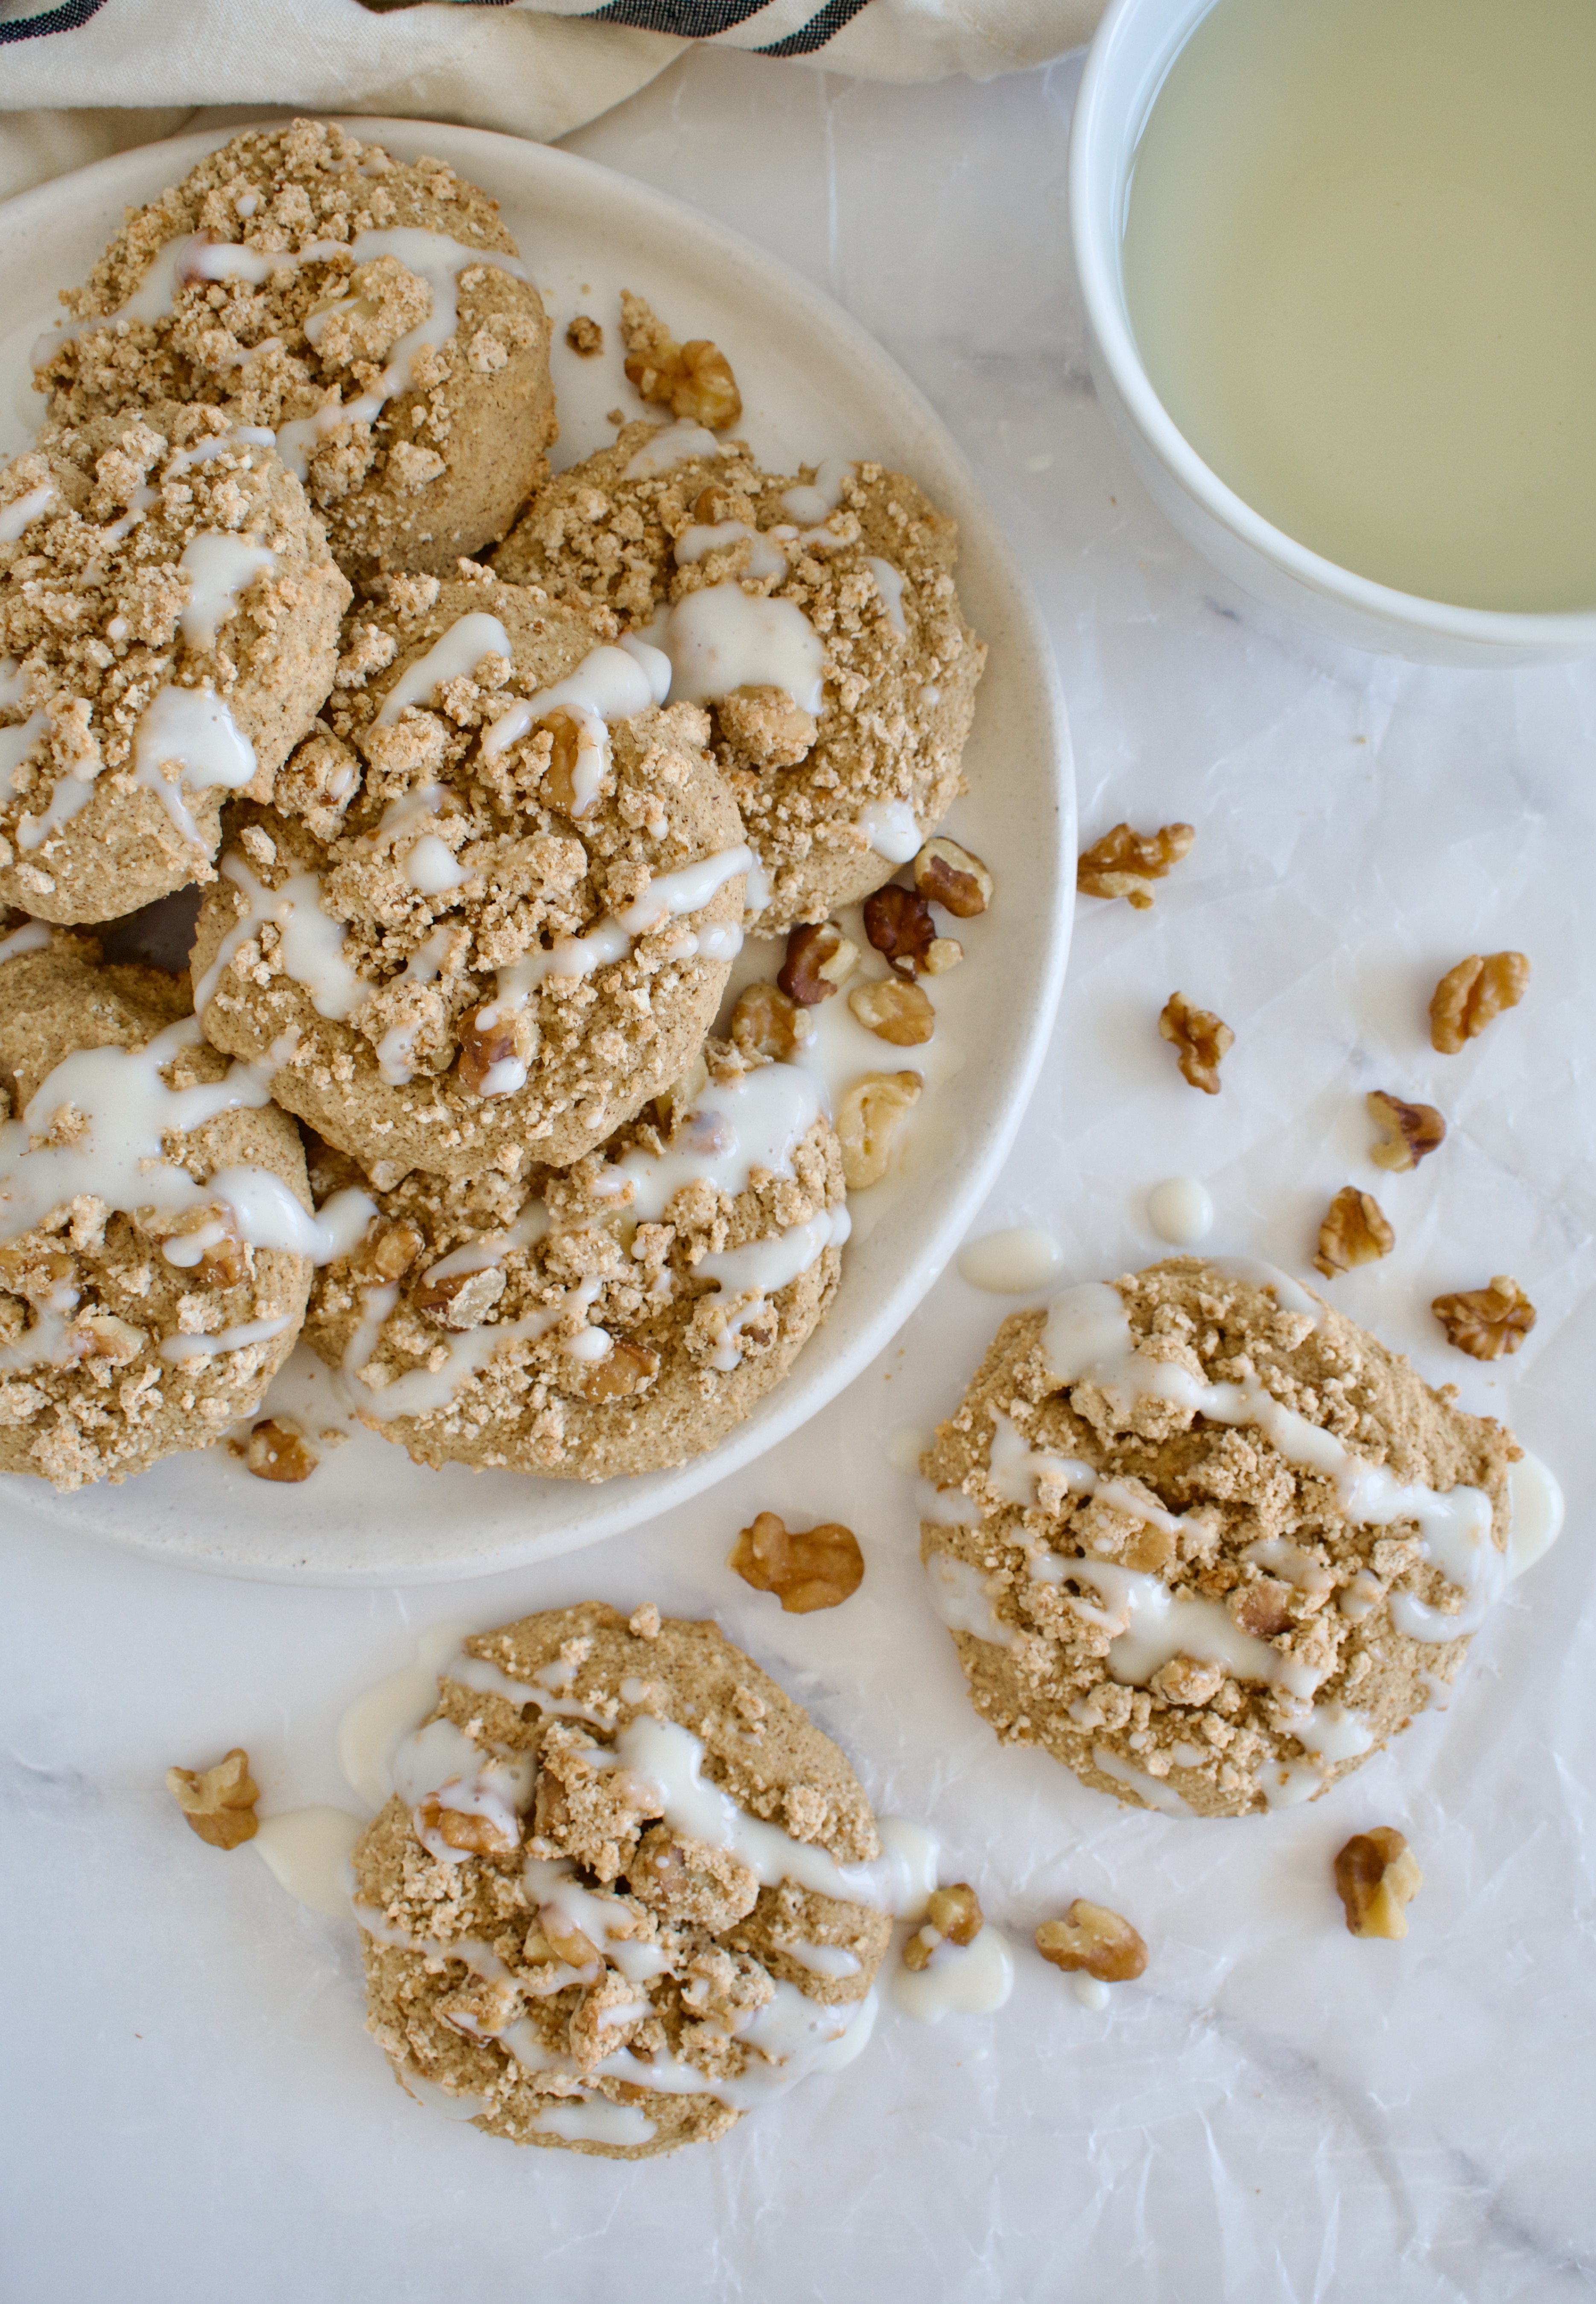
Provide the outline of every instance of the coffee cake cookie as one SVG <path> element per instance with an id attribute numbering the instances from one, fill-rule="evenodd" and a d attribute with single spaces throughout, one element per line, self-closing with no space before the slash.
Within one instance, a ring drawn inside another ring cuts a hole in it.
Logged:
<path id="1" fill-rule="evenodd" d="M 39 1475 L 64 1490 L 106 1476 L 115 1481 L 165 1455 L 213 1444 L 235 1419 L 251 1416 L 300 1328 L 317 1241 L 301 1144 L 291 1120 L 267 1104 L 262 1082 L 202 1044 L 182 980 L 144 967 L 98 967 L 89 943 L 59 934 L 50 944 L 0 961 L 0 1080 L 13 1115 L 0 1130 L 0 1470 Z"/>
<path id="2" fill-rule="evenodd" d="M 282 777 L 274 810 L 239 809 L 232 843 L 198 921 L 194 971 L 207 1037 L 230 1053 L 275 1066 L 274 1094 L 389 1189 L 412 1166 L 458 1179 L 577 1160 L 686 1071 L 712 1022 L 737 944 L 749 853 L 730 787 L 704 749 L 705 717 L 696 706 L 657 707 L 664 682 L 656 651 L 603 646 L 579 614 L 476 569 L 473 580 L 394 579 L 384 599 L 352 615 L 325 728 L 301 746 Z"/>
<path id="3" fill-rule="evenodd" d="M 355 1911 L 364 1931 L 369 2027 L 409 2092 L 513 2142 L 636 2160 L 724 2135 L 740 2117 L 808 2075 L 848 2062 L 868 2033 L 871 1987 L 891 1934 L 880 1839 L 868 1801 L 842 1754 L 769 1677 L 708 1623 L 662 1620 L 651 1606 L 627 1620 L 591 1602 L 470 1638 L 441 1674 L 436 1711 L 398 1750 L 392 1797 L 354 1849 Z"/>
<path id="4" fill-rule="evenodd" d="M 965 1400 L 923 1462 L 939 1493 L 922 1529 L 933 1602 L 953 1632 L 975 1703 L 1005 1741 L 1040 1744 L 1094 1787 L 1172 1814 L 1237 1815 L 1313 1798 L 1403 1727 L 1458 1670 L 1471 1637 L 1507 1580 L 1507 1472 L 1517 1445 L 1496 1422 L 1472 1416 L 1318 1296 L 1266 1266 L 1180 1258 L 1005 1320 Z"/>
<path id="5" fill-rule="evenodd" d="M 875 889 L 916 852 L 954 800 L 985 649 L 962 621 L 953 580 L 958 529 L 910 479 L 868 461 L 779 478 L 762 471 L 740 445 L 724 450 L 699 426 L 626 426 L 615 444 L 544 487 L 494 559 L 500 572 L 591 609 L 608 611 L 666 650 L 673 666 L 671 695 L 711 707 L 716 751 L 731 781 L 770 890 L 753 923 L 762 934 L 812 920 Z"/>
<path id="6" fill-rule="evenodd" d="M 232 422 L 271 430 L 325 523 L 336 555 L 352 572 L 379 566 L 440 570 L 502 536 L 546 467 L 546 445 L 555 434 L 546 317 L 492 199 L 436 159 L 399 162 L 328 123 L 305 120 L 233 137 L 154 202 L 131 213 L 83 285 L 63 297 L 73 318 L 36 356 L 54 419 L 80 428 L 104 415 L 204 403 L 225 410 Z"/>
<path id="7" fill-rule="evenodd" d="M 354 1252 L 318 1275 L 306 1337 L 344 1379 L 363 1421 L 428 1465 L 452 1461 L 595 1481 L 677 1465 L 716 1444 L 784 1375 L 834 1296 L 848 1227 L 839 1149 L 811 1076 L 784 1063 L 744 1070 L 730 1049 L 714 1048 L 715 1076 L 668 1099 L 571 1169 L 537 1172 L 516 1183 L 492 1171 L 452 1184 L 417 1171 L 378 1199 L 379 1218 Z M 312 1183 L 319 1190 L 359 1182 L 335 1154 L 313 1159 Z"/>
<path id="8" fill-rule="evenodd" d="M 236 431 L 209 409 L 178 412 L 163 431 L 140 419 L 115 419 L 55 434 L 0 471 L 0 898 L 57 923 L 107 920 L 213 872 L 224 798 L 236 791 L 269 798 L 277 767 L 306 731 L 331 682 L 350 587 L 331 559 L 320 523 L 265 435 Z"/>

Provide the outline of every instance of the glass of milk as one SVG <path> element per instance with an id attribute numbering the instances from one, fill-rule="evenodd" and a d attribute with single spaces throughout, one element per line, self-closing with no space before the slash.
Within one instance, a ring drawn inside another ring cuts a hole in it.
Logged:
<path id="1" fill-rule="evenodd" d="M 1094 40 L 1077 104 L 1071 153 L 1072 224 L 1100 394 L 1149 490 L 1184 534 L 1242 587 L 1355 643 L 1430 661 L 1488 666 L 1596 653 L 1596 7 L 1590 0 L 1115 0 Z"/>

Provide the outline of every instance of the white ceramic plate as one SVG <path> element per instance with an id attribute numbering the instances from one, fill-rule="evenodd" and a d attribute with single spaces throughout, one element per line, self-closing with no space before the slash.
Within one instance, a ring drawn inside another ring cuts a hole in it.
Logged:
<path id="1" fill-rule="evenodd" d="M 962 931 L 968 961 L 937 985 L 939 1062 L 910 1131 L 902 1171 L 853 1202 L 856 1227 L 835 1307 L 788 1377 L 719 1449 L 676 1470 L 597 1485 L 414 1466 L 399 1448 L 356 1427 L 301 1488 L 257 1481 L 220 1448 L 168 1461 L 123 1484 L 60 1496 L 32 1479 L 0 1479 L 6 1507 L 176 1563 L 258 1579 L 325 1583 L 426 1582 L 519 1565 L 596 1540 L 699 1493 L 796 1429 L 863 1369 L 911 1313 L 956 1247 L 1009 1145 L 1044 1046 L 1068 951 L 1075 806 L 1068 726 L 1051 650 L 1033 605 L 962 457 L 924 399 L 889 358 L 839 309 L 781 264 L 682 205 L 577 157 L 495 133 L 415 122 L 357 121 L 350 127 L 407 157 L 435 153 L 495 195 L 555 320 L 554 374 L 562 428 L 556 462 L 574 462 L 612 438 L 607 411 L 643 411 L 621 376 L 616 302 L 622 285 L 647 295 L 677 335 L 711 336 L 729 352 L 746 402 L 741 432 L 767 467 L 781 470 L 835 453 L 874 457 L 910 472 L 961 525 L 960 598 L 991 651 L 966 764 L 971 791 L 949 821 L 992 868 L 998 893 L 990 914 Z M 0 208 L 0 453 L 24 445 L 36 398 L 27 385 L 27 349 L 56 311 L 55 291 L 84 277 L 128 204 L 150 199 L 224 138 L 210 132 L 121 154 Z M 301 1347 L 272 1395 L 314 1429 L 347 1422 L 321 1366 Z M 563 345 L 564 326 L 579 310 L 604 324 L 604 356 L 581 361 Z"/>

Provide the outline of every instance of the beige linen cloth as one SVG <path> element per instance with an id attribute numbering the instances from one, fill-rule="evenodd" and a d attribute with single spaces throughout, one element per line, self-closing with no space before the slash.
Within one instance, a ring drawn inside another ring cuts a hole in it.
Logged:
<path id="1" fill-rule="evenodd" d="M 1105 0 L 423 0 L 423 4 L 367 6 L 355 0 L 0 0 L 0 198 L 123 148 L 182 132 L 201 108 L 232 107 L 241 121 L 260 107 L 439 118 L 551 140 L 603 113 L 648 82 L 696 39 L 767 55 L 869 78 L 910 81 L 961 74 L 982 79 L 1045 62 L 1089 38 Z"/>

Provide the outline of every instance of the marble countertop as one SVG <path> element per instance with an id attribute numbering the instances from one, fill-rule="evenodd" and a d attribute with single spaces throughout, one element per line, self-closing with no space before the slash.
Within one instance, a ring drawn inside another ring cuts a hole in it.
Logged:
<path id="1" fill-rule="evenodd" d="M 1596 666 L 1496 675 L 1430 672 L 1339 649 L 1233 595 L 1163 524 L 1112 445 L 1088 380 L 1067 239 L 1066 147 L 1077 64 L 991 82 L 893 89 L 706 50 L 571 140 L 571 148 L 705 208 L 814 278 L 898 355 L 969 454 L 1042 602 L 1069 698 L 1085 838 L 1118 821 L 1194 823 L 1198 843 L 1151 913 L 1085 905 L 1051 1049 L 1014 1151 L 974 1232 L 1034 1223 L 1058 1235 L 1072 1278 L 1107 1275 L 1154 1257 L 1144 1194 L 1171 1173 L 1203 1177 L 1218 1204 L 1214 1246 L 1303 1267 L 1330 1193 L 1375 1184 L 1399 1237 L 1387 1262 L 1337 1283 L 1338 1300 L 1552 1462 L 1571 1498 L 1567 1533 L 1487 1623 L 1451 1701 L 1321 1802 L 1258 1821 L 1207 1824 L 1123 1812 L 1034 1753 L 1001 1752 L 975 1719 L 920 1584 L 904 1436 L 950 1410 L 1004 1306 L 947 1273 L 879 1362 L 773 1455 L 655 1525 L 533 1571 L 405 1592 L 250 1586 L 157 1567 L 29 1522 L 0 1546 L 0 1822 L 10 1866 L 0 2288 L 18 2304 L 94 2293 L 240 2304 L 535 2294 L 551 2304 L 905 2296 L 973 2304 L 1060 2298 L 1247 2304 L 1338 2297 L 1570 2302 L 1596 2285 L 1591 1959 L 1596 1867 L 1596 1681 L 1585 1663 L 1596 1436 L 1585 1377 L 1596 1350 L 1596 1087 L 1588 1021 L 1596 971 L 1581 939 L 1596 850 Z M 1146 1978 L 1089 2012 L 1026 1949 L 1005 2010 L 921 2028 L 887 2008 L 869 2052 L 843 2076 L 808 2083 L 713 2149 L 636 2166 L 511 2150 L 410 2105 L 363 2034 L 354 1929 L 292 1904 L 247 1851 L 223 1860 L 186 1834 L 161 1788 L 165 1766 L 248 1746 L 269 1808 L 351 1801 L 332 1753 L 342 1707 L 444 1620 L 481 1625 L 591 1595 L 720 1618 L 850 1750 L 879 1808 L 934 1818 L 947 1858 L 1016 1940 L 1076 1893 L 1127 1911 L 1153 1947 Z M 869 1564 L 861 1594 L 835 1614 L 789 1619 L 723 1568 L 734 1531 L 761 1508 L 857 1528 Z M 1403 1944 L 1354 1943 L 1329 1885 L 1330 1853 L 1373 1822 L 1406 1831 L 1427 1876 Z M 1423 1010 L 1436 976 L 1463 953 L 1507 946 L 1533 959 L 1527 1002 L 1457 1059 L 1430 1052 Z M 1488 1369 L 1448 1351 L 1426 1309 L 1433 1294 L 1515 1275 L 1541 1313 L 1524 1351 Z M 1376 1086 L 1443 1105 L 1452 1130 L 1443 1154 L 1407 1178 L 1371 1169 L 1363 1095 Z M 1176 987 L 1227 1018 L 1237 1036 L 1215 1099 L 1182 1086 L 1153 1021 Z"/>

